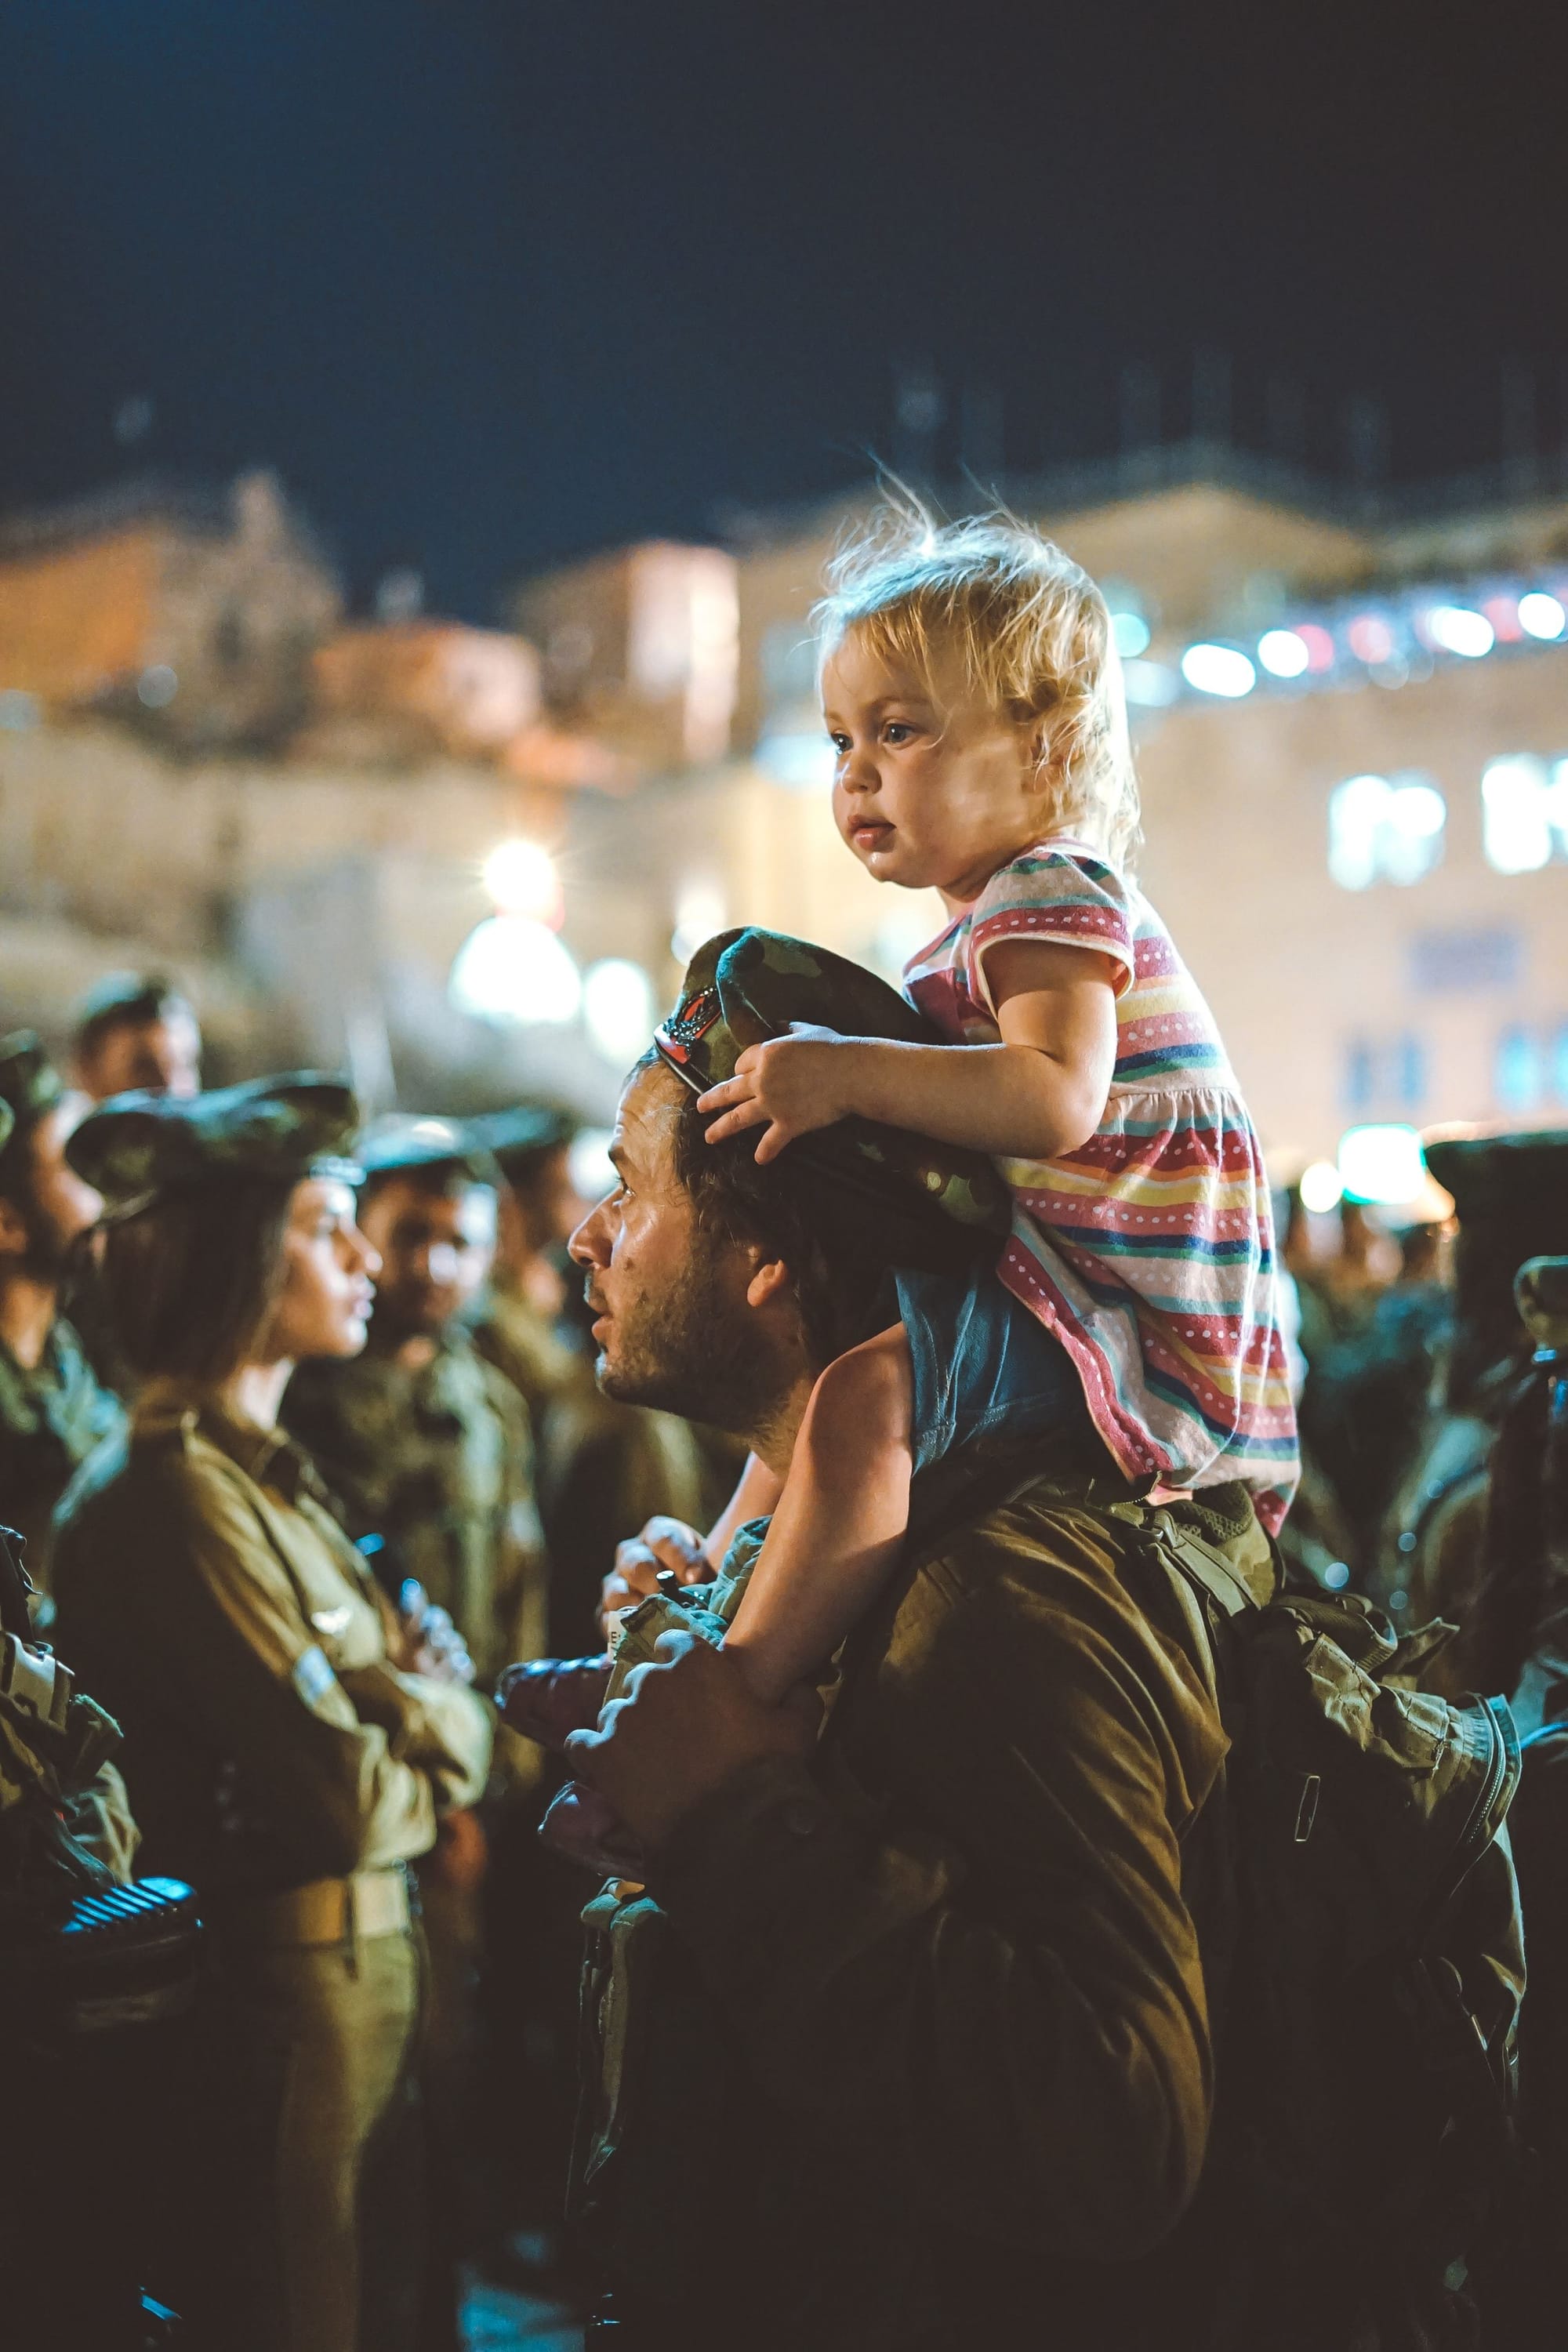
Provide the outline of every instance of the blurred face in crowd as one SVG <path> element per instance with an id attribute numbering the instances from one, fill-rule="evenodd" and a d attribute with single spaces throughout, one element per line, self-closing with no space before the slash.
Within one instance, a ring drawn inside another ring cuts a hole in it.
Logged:
<path id="1" fill-rule="evenodd" d="M 675 1147 L 678 1120 L 690 1116 L 684 1085 L 661 1066 L 637 1071 L 623 1096 L 609 1153 L 618 1181 L 571 1236 L 570 1254 L 584 1275 L 601 1391 L 622 1401 L 662 1407 L 742 1433 L 757 1427 L 780 1387 L 788 1339 L 798 1331 L 783 1265 L 761 1264 L 762 1251 L 702 1224 L 679 1172 Z"/>
<path id="2" fill-rule="evenodd" d="M 259 1361 L 299 1361 L 315 1358 L 344 1358 L 357 1355 L 365 1345 L 380 1259 L 356 1222 L 356 1198 L 351 1187 L 338 1179 L 309 1179 L 293 1188 L 282 1244 L 283 1279 L 273 1314 L 258 1352 Z"/>
<path id="3" fill-rule="evenodd" d="M 572 1180 L 569 1146 L 563 1144 L 539 1155 L 521 1175 L 508 1184 L 500 1206 L 500 1257 L 509 1272 L 521 1273 L 531 1258 L 552 1246 L 564 1244 L 582 1220 L 589 1204 L 578 1195 Z"/>
<path id="4" fill-rule="evenodd" d="M 489 1187 L 447 1172 L 410 1171 L 379 1178 L 362 1201 L 361 1223 L 382 1261 L 375 1316 L 376 1341 L 437 1337 L 474 1297 L 490 1272 L 496 1244 L 496 1195 Z"/>
<path id="5" fill-rule="evenodd" d="M 0 1266 L 36 1280 L 57 1281 L 64 1276 L 75 1242 L 97 1222 L 101 1207 L 100 1196 L 70 1170 L 64 1158 L 65 1144 L 86 1107 L 79 1098 L 67 1098 L 44 1114 L 31 1128 L 14 1139 L 6 1154 L 6 1191 L 0 1198 Z"/>
<path id="6" fill-rule="evenodd" d="M 200 1033 L 193 1013 L 175 1004 L 159 1020 L 142 1023 L 116 1023 L 101 1034 L 88 1051 L 78 1054 L 78 1069 L 82 1086 L 97 1102 L 125 1091 L 142 1090 L 181 1097 L 194 1097 L 200 1089 Z"/>

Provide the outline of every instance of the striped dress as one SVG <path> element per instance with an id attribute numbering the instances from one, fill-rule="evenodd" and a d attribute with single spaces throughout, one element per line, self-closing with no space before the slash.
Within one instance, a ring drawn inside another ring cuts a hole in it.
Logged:
<path id="1" fill-rule="evenodd" d="M 1279 1318 L 1270 1202 L 1258 1139 L 1209 1010 L 1155 913 L 1134 886 L 1083 845 L 1052 838 L 1013 860 L 904 971 L 908 997 L 953 1043 L 996 1044 L 1001 1037 L 982 969 L 986 950 L 1001 939 L 1033 938 L 1094 948 L 1116 967 L 1118 1050 L 1110 1097 L 1097 1133 L 1079 1150 L 1049 1161 L 998 1160 L 1014 1199 L 1013 1230 L 997 1268 L 1004 1285 L 1055 1333 L 1074 1362 L 1098 1432 L 1125 1474 L 1159 1490 L 1245 1481 L 1269 1531 L 1283 1518 L 1298 1473 L 1295 1418 Z"/>

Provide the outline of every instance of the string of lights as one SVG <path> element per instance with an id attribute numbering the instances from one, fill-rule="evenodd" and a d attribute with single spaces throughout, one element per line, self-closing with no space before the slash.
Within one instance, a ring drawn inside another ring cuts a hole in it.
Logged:
<path id="1" fill-rule="evenodd" d="M 1500 654 L 1531 652 L 1568 642 L 1568 572 L 1526 579 L 1487 579 L 1442 587 L 1428 583 L 1373 599 L 1357 598 L 1305 613 L 1247 637 L 1227 635 L 1190 642 L 1173 660 L 1150 654 L 1154 635 L 1145 615 L 1130 604 L 1112 613 L 1113 634 L 1124 662 L 1128 698 L 1137 708 L 1168 708 L 1184 701 L 1241 700 L 1256 692 L 1295 694 L 1373 683 L 1390 688 L 1424 681 L 1440 667 L 1471 662 Z"/>

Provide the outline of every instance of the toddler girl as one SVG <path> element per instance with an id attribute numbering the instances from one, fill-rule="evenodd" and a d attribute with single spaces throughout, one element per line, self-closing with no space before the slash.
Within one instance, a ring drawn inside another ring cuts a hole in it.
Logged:
<path id="1" fill-rule="evenodd" d="M 926 1046 L 805 1029 L 748 1049 L 731 1079 L 698 1098 L 712 1144 L 758 1127 L 757 1160 L 772 1160 L 795 1138 L 851 1113 L 995 1155 L 1015 1206 L 1000 1264 L 968 1286 L 921 1275 L 899 1277 L 900 1322 L 830 1364 L 816 1385 L 784 1488 L 752 1464 L 722 1528 L 775 1504 L 768 1534 L 728 1637 L 759 1695 L 773 1699 L 821 1664 L 859 1614 L 898 1554 L 913 1474 L 980 1431 L 1039 1432 L 1085 1414 L 1118 1466 L 1146 1495 L 1243 1480 L 1270 1531 L 1282 1518 L 1296 1470 L 1295 1423 L 1278 1320 L 1268 1194 L 1258 1140 L 1210 1013 L 1158 918 L 1124 871 L 1138 814 L 1121 677 L 1105 602 L 1086 573 L 1037 534 L 1006 519 L 932 528 L 919 515 L 840 558 L 818 613 L 824 716 L 836 754 L 834 813 L 847 846 L 879 881 L 939 891 L 951 920 L 905 969 L 905 992 L 947 1041 Z"/>

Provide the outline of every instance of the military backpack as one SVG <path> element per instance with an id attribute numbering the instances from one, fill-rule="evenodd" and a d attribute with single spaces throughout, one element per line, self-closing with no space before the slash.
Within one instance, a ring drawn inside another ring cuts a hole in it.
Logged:
<path id="1" fill-rule="evenodd" d="M 1222 1795 L 1223 1876 L 1231 1906 L 1221 1998 L 1212 2190 L 1225 2208 L 1224 2242 L 1236 2256 L 1221 2342 L 1436 2347 L 1473 2341 L 1465 2263 L 1511 2179 L 1516 2034 L 1524 1973 L 1519 1899 L 1504 1820 L 1520 1777 L 1519 1738 L 1503 1700 L 1471 1696 L 1451 1703 L 1418 1688 L 1421 1669 L 1453 1630 L 1435 1624 L 1399 1638 L 1383 1614 L 1355 1597 L 1289 1591 L 1261 1606 L 1223 1558 L 1165 1512 L 1138 1512 L 1154 1551 L 1194 1597 L 1207 1625 L 1223 1722 L 1231 1741 Z"/>

